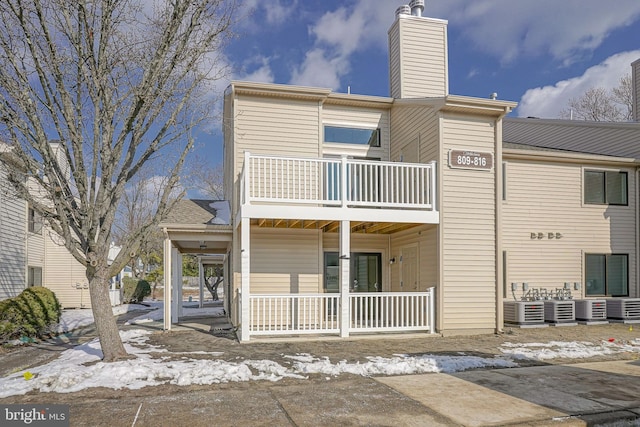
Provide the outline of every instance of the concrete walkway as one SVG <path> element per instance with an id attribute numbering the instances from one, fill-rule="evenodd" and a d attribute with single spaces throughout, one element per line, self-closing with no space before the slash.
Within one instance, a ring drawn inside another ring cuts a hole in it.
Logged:
<path id="1" fill-rule="evenodd" d="M 640 425 L 640 364 L 636 361 L 613 361 L 575 364 L 463 372 L 454 374 L 432 374 L 377 378 L 382 383 L 419 402 L 457 425 L 472 426 L 518 425 L 552 425 L 557 424 L 577 426 L 588 425 Z"/>

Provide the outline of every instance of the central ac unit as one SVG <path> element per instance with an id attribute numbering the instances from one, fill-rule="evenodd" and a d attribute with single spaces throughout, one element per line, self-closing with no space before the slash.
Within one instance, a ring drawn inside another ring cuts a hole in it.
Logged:
<path id="1" fill-rule="evenodd" d="M 607 302 L 603 299 L 591 299 L 589 300 L 574 300 L 575 304 L 575 315 L 576 319 L 589 321 L 598 320 L 607 320 Z"/>
<path id="2" fill-rule="evenodd" d="M 503 301 L 504 313 L 504 321 L 508 323 L 519 324 L 529 324 L 544 323 L 544 305 L 542 301 Z"/>
<path id="3" fill-rule="evenodd" d="M 573 300 L 546 300 L 544 303 L 544 317 L 545 321 L 554 323 L 569 322 L 575 321 L 575 304 Z"/>
<path id="4" fill-rule="evenodd" d="M 606 299 L 607 307 L 607 314 L 608 318 L 625 320 L 636 319 L 640 319 L 640 298 L 615 298 L 615 299 Z"/>

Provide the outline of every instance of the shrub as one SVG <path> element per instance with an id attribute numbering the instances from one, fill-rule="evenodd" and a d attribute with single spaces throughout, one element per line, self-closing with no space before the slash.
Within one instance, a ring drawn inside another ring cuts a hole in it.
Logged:
<path id="1" fill-rule="evenodd" d="M 129 277 L 124 277 L 122 282 L 124 289 L 123 294 L 125 303 L 139 303 L 143 301 L 144 297 L 151 295 L 151 288 L 149 283 L 145 280 L 139 280 Z"/>
<path id="2" fill-rule="evenodd" d="M 51 326 L 59 323 L 61 312 L 61 308 L 58 300 L 54 293 L 49 289 L 40 286 L 25 289 L 22 293 L 15 297 L 0 302 L 0 340 L 5 341 L 23 336 L 32 337 L 42 337 L 50 332 Z"/>

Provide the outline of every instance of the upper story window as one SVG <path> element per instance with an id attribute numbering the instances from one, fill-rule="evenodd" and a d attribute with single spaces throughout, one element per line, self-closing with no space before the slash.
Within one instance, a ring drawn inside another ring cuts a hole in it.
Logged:
<path id="1" fill-rule="evenodd" d="M 28 231 L 32 233 L 41 234 L 42 230 L 42 215 L 32 207 L 29 207 L 28 212 Z"/>
<path id="2" fill-rule="evenodd" d="M 363 145 L 367 145 L 373 147 L 380 147 L 380 129 L 344 127 L 324 125 L 324 142 L 335 143 L 343 143 Z"/>
<path id="3" fill-rule="evenodd" d="M 596 204 L 619 205 L 628 206 L 628 179 L 627 172 L 613 171 L 605 171 L 585 170 L 584 181 L 584 204 Z"/>

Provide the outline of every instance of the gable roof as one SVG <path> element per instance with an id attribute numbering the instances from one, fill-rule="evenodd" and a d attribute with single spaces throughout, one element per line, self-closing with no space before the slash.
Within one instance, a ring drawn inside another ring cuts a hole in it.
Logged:
<path id="1" fill-rule="evenodd" d="M 632 158 L 640 161 L 640 122 L 597 122 L 570 120 L 524 118 L 503 118 L 503 147 L 508 148 L 516 148 L 536 150 L 545 149 L 579 153 L 621 157 Z"/>
<path id="2" fill-rule="evenodd" d="M 198 224 L 209 225 L 214 224 L 223 225 L 225 224 L 215 220 L 220 218 L 219 212 L 220 210 L 220 205 L 228 202 L 224 201 L 197 199 L 181 199 L 164 219 L 163 223 L 174 224 Z"/>

